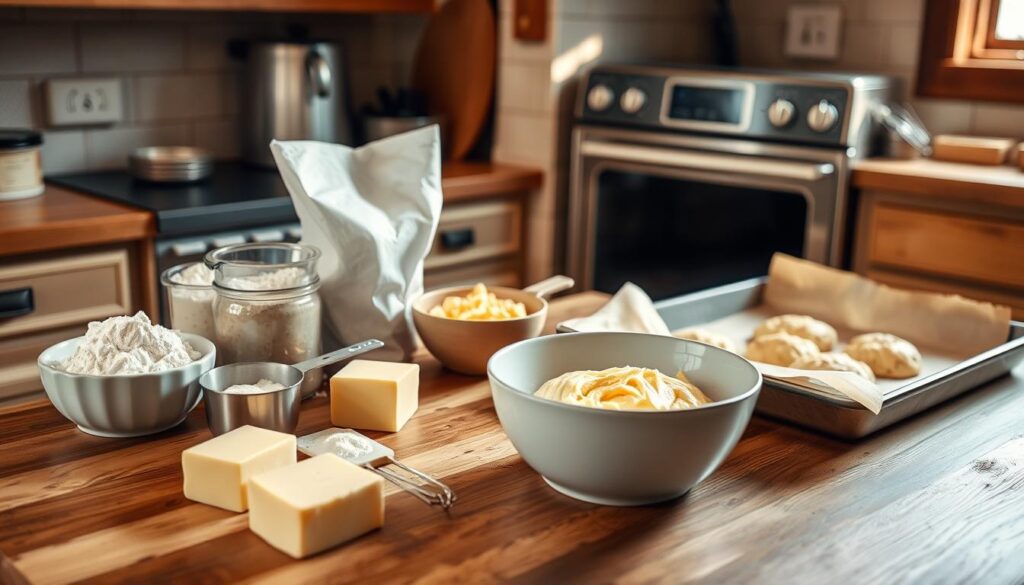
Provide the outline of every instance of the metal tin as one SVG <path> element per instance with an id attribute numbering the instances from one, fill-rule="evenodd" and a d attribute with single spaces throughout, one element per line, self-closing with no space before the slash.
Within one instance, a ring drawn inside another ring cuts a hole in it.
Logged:
<path id="1" fill-rule="evenodd" d="M 876 416 L 852 400 L 766 377 L 756 408 L 758 413 L 791 422 L 842 438 L 851 439 L 861 438 L 977 387 L 1008 372 L 1024 361 L 1024 323 L 1012 321 L 1007 342 L 934 374 L 913 380 L 884 394 L 881 412 Z M 760 305 L 767 277 L 761 277 L 657 302 L 655 307 L 671 330 L 703 324 Z M 572 331 L 559 323 L 558 332 Z"/>

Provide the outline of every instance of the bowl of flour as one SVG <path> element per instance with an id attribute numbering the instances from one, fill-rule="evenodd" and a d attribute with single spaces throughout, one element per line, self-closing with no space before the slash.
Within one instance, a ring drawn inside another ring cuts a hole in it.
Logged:
<path id="1" fill-rule="evenodd" d="M 131 316 L 121 316 L 91 323 L 85 336 L 64 341 L 48 348 L 38 358 L 38 367 L 46 394 L 57 410 L 86 433 L 104 437 L 133 437 L 157 433 L 180 424 L 202 399 L 202 392 L 197 380 L 202 374 L 213 367 L 216 359 L 216 348 L 212 342 L 202 336 L 174 331 L 152 323 L 144 312 Z"/>

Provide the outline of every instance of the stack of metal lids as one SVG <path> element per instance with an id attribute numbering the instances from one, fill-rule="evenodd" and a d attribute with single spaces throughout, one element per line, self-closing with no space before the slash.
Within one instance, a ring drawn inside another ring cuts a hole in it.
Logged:
<path id="1" fill-rule="evenodd" d="M 183 146 L 169 146 L 167 147 L 146 147 L 136 149 L 129 158 L 131 173 L 137 178 L 149 181 L 160 182 L 187 182 L 198 181 L 209 177 L 213 170 L 213 160 L 211 154 L 207 151 L 199 148 Z"/>

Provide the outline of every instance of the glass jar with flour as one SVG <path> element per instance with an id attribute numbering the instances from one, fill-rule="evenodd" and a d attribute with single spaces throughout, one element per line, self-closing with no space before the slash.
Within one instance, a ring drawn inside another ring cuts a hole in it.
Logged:
<path id="1" fill-rule="evenodd" d="M 215 340 L 222 363 L 265 361 L 293 364 L 321 354 L 321 303 L 318 293 L 320 283 L 315 266 L 321 252 L 312 246 L 288 243 L 253 243 L 229 246 L 208 252 L 204 262 L 214 272 L 213 289 L 216 294 L 213 304 L 213 320 Z M 316 391 L 322 382 L 322 374 L 317 370 L 308 373 L 303 382 L 302 393 L 308 395 Z"/>
<path id="2" fill-rule="evenodd" d="M 160 277 L 166 296 L 171 328 L 184 332 L 196 334 L 215 342 L 215 335 L 212 309 L 216 294 L 212 287 L 214 273 L 201 262 L 180 264 L 165 270 Z"/>

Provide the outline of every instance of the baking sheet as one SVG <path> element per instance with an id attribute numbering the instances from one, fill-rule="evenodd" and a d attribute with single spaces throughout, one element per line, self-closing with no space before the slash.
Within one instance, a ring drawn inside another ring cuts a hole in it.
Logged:
<path id="1" fill-rule="evenodd" d="M 764 305 L 756 306 L 711 322 L 677 329 L 674 333 L 685 329 L 700 328 L 726 336 L 733 342 L 741 353 L 745 353 L 745 347 L 756 327 L 768 318 L 780 314 L 778 311 Z M 920 344 L 916 344 L 922 356 L 921 371 L 919 375 L 912 378 L 900 379 L 877 378 L 876 384 L 882 393 L 883 397 L 912 382 L 953 366 L 962 361 L 952 353 Z M 839 326 L 835 328 L 839 337 L 839 344 L 831 351 L 841 352 L 847 341 L 856 335 L 871 331 L 857 331 Z M 840 395 L 826 386 L 814 385 L 812 389 Z"/>

